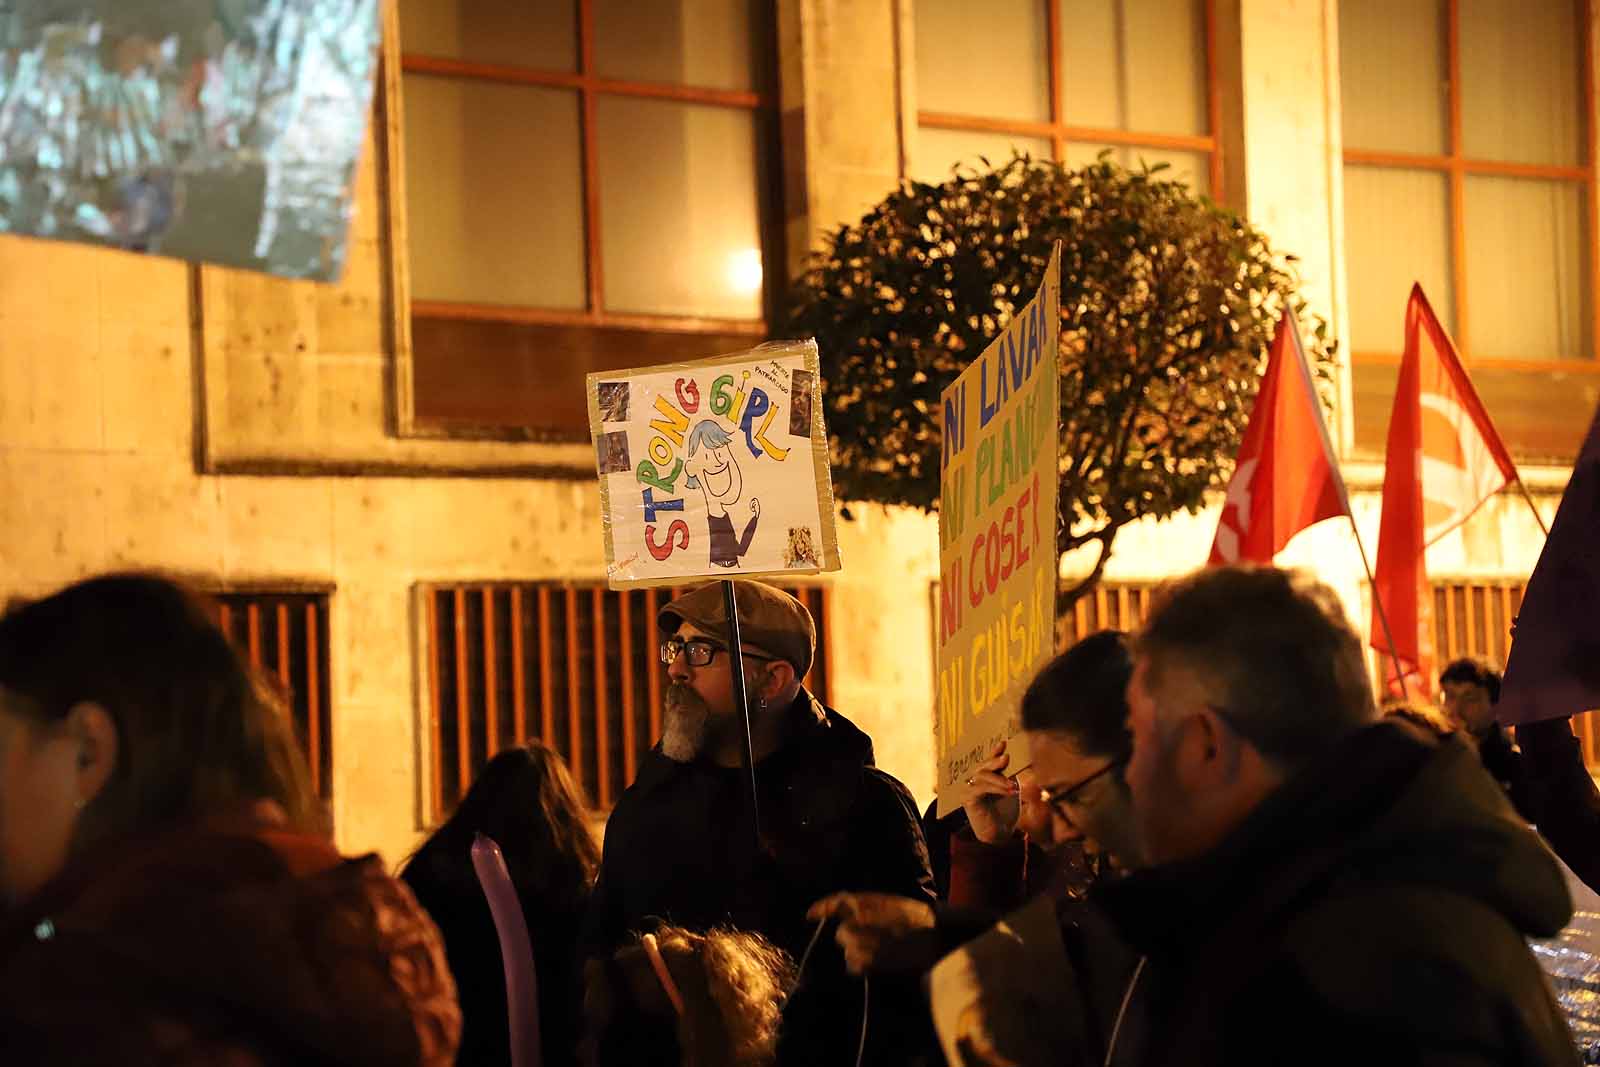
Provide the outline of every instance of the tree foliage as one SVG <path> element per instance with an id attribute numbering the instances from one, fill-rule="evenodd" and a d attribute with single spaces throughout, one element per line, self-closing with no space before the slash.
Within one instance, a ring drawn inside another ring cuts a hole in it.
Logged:
<path id="1" fill-rule="evenodd" d="M 1303 317 L 1308 352 L 1320 378 L 1330 378 L 1333 354 L 1323 321 L 1304 312 L 1292 257 L 1278 257 L 1258 230 L 1150 167 L 1132 173 L 1103 157 L 1081 170 L 1019 156 L 994 169 L 957 169 L 944 184 L 906 183 L 856 223 L 831 234 L 791 292 L 790 330 L 818 338 L 836 491 L 841 498 L 934 509 L 939 497 L 939 395 L 1024 306 L 1042 280 L 1055 240 L 1063 243 L 1061 298 L 1060 550 L 1098 542 L 1097 562 L 1088 578 L 1060 596 L 1063 608 L 1098 580 L 1119 529 L 1138 519 L 1201 509 L 1206 492 L 1222 486 L 1231 468 L 1277 321 L 1286 308 Z"/>

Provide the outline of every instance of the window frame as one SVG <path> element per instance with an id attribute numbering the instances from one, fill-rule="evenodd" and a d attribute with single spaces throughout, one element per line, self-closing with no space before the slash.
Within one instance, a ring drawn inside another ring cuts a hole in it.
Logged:
<path id="1" fill-rule="evenodd" d="M 1556 359 L 1479 357 L 1479 363 L 1499 369 L 1600 374 L 1600 196 L 1596 162 L 1597 151 L 1594 52 L 1594 0 L 1570 0 L 1576 7 L 1582 44 L 1580 62 L 1582 98 L 1583 162 L 1579 165 L 1533 164 L 1471 158 L 1463 155 L 1460 0 L 1445 0 L 1447 125 L 1447 153 L 1440 155 L 1351 148 L 1341 143 L 1342 168 L 1356 166 L 1440 173 L 1447 177 L 1450 232 L 1449 260 L 1455 317 L 1452 338 L 1464 364 L 1472 364 L 1470 298 L 1468 290 L 1465 221 L 1466 178 L 1472 176 L 1524 178 L 1581 183 L 1585 188 L 1585 234 L 1589 280 L 1591 351 L 1586 359 Z M 1366 365 L 1399 366 L 1403 353 L 1352 349 L 1352 361 Z M 1359 265 L 1347 264 L 1347 270 L 1359 270 Z"/>
<path id="2" fill-rule="evenodd" d="M 1217 63 L 1217 0 L 1204 0 L 1206 63 L 1206 104 L 1208 135 L 1171 134 L 1070 125 L 1065 120 L 1060 31 L 1062 23 L 1061 0 L 1038 0 L 1045 4 L 1046 16 L 1048 94 L 1051 118 L 1046 122 L 1001 118 L 973 113 L 942 112 L 918 109 L 917 127 L 962 132 L 1010 134 L 1050 140 L 1053 160 L 1063 162 L 1068 143 L 1097 143 L 1121 147 L 1206 153 L 1211 200 L 1224 203 L 1224 148 L 1221 134 L 1222 106 Z"/>
<path id="3" fill-rule="evenodd" d="M 530 421 L 475 424 L 420 418 L 416 412 L 413 324 L 417 319 L 523 326 L 593 328 L 668 335 L 747 338 L 751 348 L 765 339 L 775 315 L 786 253 L 780 196 L 766 180 L 757 191 L 758 227 L 763 272 L 762 315 L 752 319 L 614 312 L 605 309 L 604 262 L 596 116 L 599 96 L 665 101 L 737 110 L 755 115 L 758 176 L 781 172 L 780 120 L 776 15 L 771 17 L 759 41 L 768 53 L 757 69 L 757 88 L 744 90 L 603 77 L 595 73 L 595 25 L 593 0 L 570 0 L 576 10 L 577 70 L 557 71 L 464 60 L 405 50 L 398 4 L 387 4 L 380 110 L 386 142 L 382 148 L 382 193 L 392 233 L 391 270 L 394 295 L 391 324 L 397 354 L 393 406 L 395 428 L 402 437 L 520 441 L 587 446 L 587 439 L 543 428 Z M 411 289 L 409 225 L 405 188 L 403 84 L 407 74 L 574 91 L 578 94 L 582 200 L 584 216 L 585 308 L 557 309 L 417 299 Z"/>

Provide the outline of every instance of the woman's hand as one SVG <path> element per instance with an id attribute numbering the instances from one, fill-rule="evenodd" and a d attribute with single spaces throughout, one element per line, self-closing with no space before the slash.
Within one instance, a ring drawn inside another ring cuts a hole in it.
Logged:
<path id="1" fill-rule="evenodd" d="M 1019 813 L 1017 783 L 1002 774 L 1009 761 L 1005 743 L 1003 739 L 995 747 L 990 758 L 977 765 L 972 776 L 966 781 L 967 791 L 963 806 L 975 837 L 985 844 L 999 844 L 1009 840 L 1017 828 Z"/>
<path id="2" fill-rule="evenodd" d="M 1050 806 L 1043 801 L 1042 791 L 1030 769 L 1018 774 L 1019 800 L 1020 810 L 1016 827 L 1029 836 L 1031 842 L 1050 850 L 1060 843 L 1055 832 L 1055 823 Z"/>

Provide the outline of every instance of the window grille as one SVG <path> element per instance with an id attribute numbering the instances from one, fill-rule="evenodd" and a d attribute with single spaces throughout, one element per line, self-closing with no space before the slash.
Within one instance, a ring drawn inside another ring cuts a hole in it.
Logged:
<path id="1" fill-rule="evenodd" d="M 1131 633 L 1140 625 L 1155 593 L 1162 586 L 1160 581 L 1138 582 L 1102 582 L 1077 600 L 1067 615 L 1056 620 L 1056 652 L 1062 652 L 1083 638 L 1104 629 L 1116 629 Z M 940 581 L 930 582 L 931 619 L 932 623 L 931 646 L 934 650 L 933 677 L 938 678 L 938 626 L 940 606 Z"/>
<path id="2" fill-rule="evenodd" d="M 249 663 L 280 689 L 290 708 L 296 736 L 308 763 L 312 782 L 318 797 L 326 802 L 331 796 L 332 753 L 328 621 L 329 595 L 325 592 L 287 592 L 261 590 L 212 593 L 218 623 Z"/>
<path id="3" fill-rule="evenodd" d="M 1058 650 L 1064 650 L 1084 637 L 1104 629 L 1114 629 L 1132 633 L 1141 624 L 1160 582 L 1102 582 L 1075 602 L 1069 614 L 1058 622 Z"/>
<path id="4" fill-rule="evenodd" d="M 1520 607 L 1526 583 L 1510 580 L 1437 582 L 1433 584 L 1438 668 L 1461 656 L 1474 655 L 1485 658 L 1498 669 L 1503 669 L 1509 651 L 1511 626 Z M 1081 638 L 1102 629 L 1137 630 L 1161 582 L 1105 582 L 1077 601 L 1067 616 L 1058 621 L 1058 649 L 1063 650 Z M 1600 767 L 1600 724 L 1598 711 L 1573 716 L 1573 728 L 1581 743 L 1590 768 Z M 1382 693 L 1381 666 L 1373 656 L 1375 691 Z M 938 582 L 934 582 L 932 596 L 937 636 Z"/>
<path id="5" fill-rule="evenodd" d="M 1436 645 L 1440 670 L 1454 658 L 1471 655 L 1482 657 L 1499 670 L 1504 668 L 1511 643 L 1510 632 L 1526 589 L 1523 581 L 1434 582 Z M 1594 711 L 1573 715 L 1573 731 L 1579 738 L 1586 762 L 1592 770 L 1600 765 L 1600 726 Z"/>
<path id="6" fill-rule="evenodd" d="M 425 589 L 431 741 L 432 817 L 437 821 L 458 801 L 486 761 L 501 749 L 538 739 L 561 753 L 590 799 L 604 811 L 633 780 L 642 757 L 660 737 L 665 668 L 658 661 L 657 611 L 681 591 L 667 588 L 614 591 L 599 583 L 526 582 L 435 585 Z M 780 585 L 807 606 L 818 626 L 817 655 L 804 684 L 822 700 L 828 701 L 828 589 L 817 585 Z"/>

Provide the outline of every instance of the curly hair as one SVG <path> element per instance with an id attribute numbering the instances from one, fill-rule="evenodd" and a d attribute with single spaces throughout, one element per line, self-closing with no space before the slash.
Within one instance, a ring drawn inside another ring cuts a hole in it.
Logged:
<path id="1" fill-rule="evenodd" d="M 683 998 L 684 1014 L 676 1018 L 645 951 L 638 941 L 619 950 L 609 962 L 588 969 L 586 1007 L 590 1025 L 590 1062 L 602 1067 L 673 1062 L 686 1067 L 719 1067 L 724 1064 L 768 1067 L 774 1062 L 783 1006 L 796 977 L 791 957 L 758 934 L 719 928 L 701 934 L 680 927 L 663 926 L 654 932 L 664 965 Z"/>
<path id="2" fill-rule="evenodd" d="M 700 962 L 712 997 L 721 1017 L 732 1062 L 757 1065 L 770 1063 L 774 1057 L 783 1004 L 795 979 L 795 967 L 787 954 L 759 934 L 717 928 L 699 937 Z M 690 939 L 687 931 L 673 931 Z M 671 941 L 662 944 L 664 953 Z"/>

